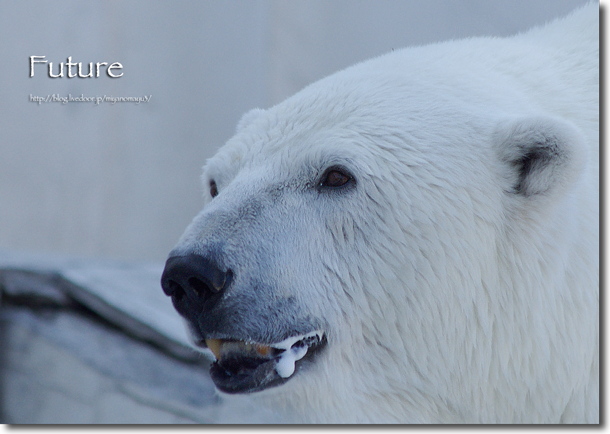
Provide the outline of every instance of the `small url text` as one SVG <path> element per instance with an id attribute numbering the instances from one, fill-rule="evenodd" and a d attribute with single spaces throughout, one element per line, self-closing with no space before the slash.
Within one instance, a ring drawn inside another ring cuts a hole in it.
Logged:
<path id="1" fill-rule="evenodd" d="M 94 96 L 88 97 L 83 94 L 74 96 L 70 94 L 66 96 L 60 96 L 60 94 L 51 94 L 46 96 L 37 96 L 30 94 L 29 97 L 29 101 L 39 104 L 48 103 L 59 103 L 64 104 L 73 103 L 79 103 L 83 102 L 98 105 L 102 103 L 109 103 L 113 105 L 116 103 L 123 103 L 125 102 L 137 104 L 150 102 L 152 95 L 132 97 L 118 97 L 103 95 L 105 96 Z"/>

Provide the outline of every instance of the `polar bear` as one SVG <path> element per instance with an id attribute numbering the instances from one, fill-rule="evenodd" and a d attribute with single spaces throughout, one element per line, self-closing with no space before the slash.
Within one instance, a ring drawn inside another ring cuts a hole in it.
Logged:
<path id="1" fill-rule="evenodd" d="M 242 117 L 235 135 L 206 164 L 203 176 L 207 200 L 168 257 L 161 284 L 187 322 L 196 344 L 215 356 L 210 375 L 224 396 L 242 393 L 298 422 L 353 423 L 598 423 L 598 292 L 599 284 L 598 253 L 598 5 L 590 4 L 563 19 L 510 38 L 474 38 L 399 50 L 354 66 L 314 83 L 280 104 L 265 110 L 256 109 Z"/>

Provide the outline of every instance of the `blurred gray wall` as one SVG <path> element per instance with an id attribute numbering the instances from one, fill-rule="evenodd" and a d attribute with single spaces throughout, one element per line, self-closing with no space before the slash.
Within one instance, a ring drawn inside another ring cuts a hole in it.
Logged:
<path id="1" fill-rule="evenodd" d="M 509 35 L 566 14 L 585 0 L 452 0 L 402 1 L 383 0 L 247 1 L 59 1 L 5 0 L 0 3 L 0 51 L 2 55 L 0 97 L 0 250 L 37 252 L 97 258 L 162 261 L 202 204 L 201 166 L 231 135 L 240 115 L 252 107 L 270 107 L 311 82 L 351 64 L 405 46 L 476 35 Z M 55 69 L 71 55 L 73 62 L 121 62 L 122 78 L 48 78 L 44 66 L 36 66 L 34 77 L 29 78 L 29 57 L 33 55 L 46 56 Z M 148 104 L 39 103 L 29 102 L 30 95 L 45 97 L 52 94 L 80 96 L 153 96 Z"/>

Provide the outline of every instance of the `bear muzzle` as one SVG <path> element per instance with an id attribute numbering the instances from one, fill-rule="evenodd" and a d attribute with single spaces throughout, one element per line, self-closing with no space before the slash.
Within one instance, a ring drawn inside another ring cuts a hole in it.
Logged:
<path id="1" fill-rule="evenodd" d="M 294 332 L 291 336 L 278 342 L 270 343 L 254 342 L 245 327 L 238 332 L 227 330 L 221 330 L 223 321 L 232 313 L 227 311 L 219 317 L 221 301 L 233 282 L 233 270 L 223 269 L 212 259 L 197 254 L 190 254 L 181 256 L 171 256 L 167 261 L 161 280 L 161 284 L 165 294 L 171 297 L 174 307 L 188 322 L 196 345 L 210 350 L 216 358 L 210 369 L 211 376 L 218 389 L 227 393 L 245 393 L 259 391 L 285 383 L 298 370 L 326 346 L 327 340 L 325 332 L 321 330 L 316 330 L 305 333 Z M 203 330 L 201 326 L 202 318 L 206 318 L 205 323 L 214 322 L 213 329 Z"/>

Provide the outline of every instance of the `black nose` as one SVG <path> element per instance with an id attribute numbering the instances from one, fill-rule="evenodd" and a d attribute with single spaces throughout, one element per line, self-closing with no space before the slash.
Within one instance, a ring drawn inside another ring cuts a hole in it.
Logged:
<path id="1" fill-rule="evenodd" d="M 166 295 L 171 296 L 174 305 L 181 314 L 187 315 L 195 310 L 199 311 L 205 302 L 215 295 L 220 294 L 229 286 L 232 275 L 231 269 L 223 272 L 215 261 L 200 255 L 191 254 L 184 256 L 176 256 L 168 258 L 161 280 L 161 285 Z"/>

